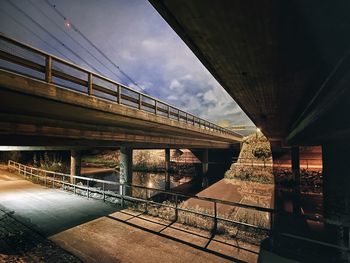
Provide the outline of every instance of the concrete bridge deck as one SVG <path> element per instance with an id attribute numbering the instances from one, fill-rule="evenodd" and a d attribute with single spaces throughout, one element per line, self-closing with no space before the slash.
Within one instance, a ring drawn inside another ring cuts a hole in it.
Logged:
<path id="1" fill-rule="evenodd" d="M 36 146 L 40 145 L 119 146 L 125 145 L 142 148 L 153 148 L 166 147 L 179 148 L 183 147 L 192 148 L 228 148 L 242 140 L 242 136 L 232 131 L 225 129 L 159 100 L 131 89 L 123 85 L 58 58 L 4 36 L 0 34 L 0 132 L 1 136 L 0 144 L 13 146 L 17 145 Z M 10 45 L 12 49 L 8 50 L 6 45 Z M 23 51 L 17 53 L 18 48 Z"/>

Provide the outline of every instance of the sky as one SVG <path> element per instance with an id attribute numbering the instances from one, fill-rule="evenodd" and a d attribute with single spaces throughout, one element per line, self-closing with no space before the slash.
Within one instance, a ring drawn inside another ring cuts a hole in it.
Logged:
<path id="1" fill-rule="evenodd" d="M 0 0 L 0 31 L 4 34 L 60 57 L 64 56 L 74 63 L 101 73 L 108 77 L 138 90 L 143 89 L 145 93 L 215 123 L 225 120 L 230 125 L 254 125 L 237 104 L 211 75 L 181 39 L 146 0 Z M 72 24 L 81 32 L 111 60 L 114 64 L 122 69 L 132 80 L 123 75 L 108 61 L 100 54 L 70 26 L 67 25 L 67 21 Z M 52 4 L 67 18 L 66 23 L 47 2 Z M 72 54 L 70 50 L 76 52 L 78 56 Z M 34 21 L 42 26 L 36 25 Z M 137 86 L 132 81 L 137 82 Z"/>

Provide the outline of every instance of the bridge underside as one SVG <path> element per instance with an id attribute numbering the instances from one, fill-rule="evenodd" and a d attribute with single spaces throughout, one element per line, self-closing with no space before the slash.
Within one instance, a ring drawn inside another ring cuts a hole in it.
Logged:
<path id="1" fill-rule="evenodd" d="M 195 0 L 191 1 L 148 0 L 191 49 L 206 67 L 269 139 L 281 147 L 292 146 L 293 185 L 288 191 L 294 193 L 293 215 L 289 214 L 285 219 L 276 220 L 276 234 L 295 229 L 307 235 L 303 227 L 308 224 L 302 210 L 297 204 L 300 197 L 300 180 L 299 145 L 322 145 L 323 171 L 323 219 L 318 222 L 324 226 L 325 241 L 338 246 L 340 255 L 333 255 L 341 262 L 349 262 L 350 254 L 345 255 L 349 245 L 349 235 L 342 230 L 350 224 L 350 203 L 343 200 L 350 200 L 347 150 L 350 146 L 350 119 L 347 115 L 350 101 L 350 50 L 350 31 L 349 1 L 281 1 L 276 0 L 268 1 Z M 286 208 L 275 205 L 279 214 L 283 214 Z M 284 197 L 277 196 L 276 204 L 285 202 Z M 304 245 L 294 236 L 296 247 Z M 293 255 L 293 257 L 304 261 L 301 255 Z M 277 149 L 273 149 L 275 157 Z"/>
<path id="2" fill-rule="evenodd" d="M 136 148 L 229 148 L 241 140 L 240 136 L 225 135 L 175 120 L 169 119 L 146 112 L 123 106 L 101 99 L 40 81 L 1 70 L 0 75 L 0 96 L 1 100 L 0 107 L 0 146 L 45 146 L 110 147 L 126 146 Z"/>
<path id="3" fill-rule="evenodd" d="M 349 54 L 350 38 L 348 33 L 350 29 L 350 19 L 349 15 L 350 5 L 349 1 L 338 1 L 331 4 L 327 1 L 207 1 L 199 0 L 189 1 L 149 0 L 163 17 L 187 44 L 201 61 L 262 131 L 272 140 L 280 140 L 285 143 L 315 145 L 331 139 L 348 138 L 350 128 L 349 118 L 343 118 L 350 100 L 349 81 Z"/>

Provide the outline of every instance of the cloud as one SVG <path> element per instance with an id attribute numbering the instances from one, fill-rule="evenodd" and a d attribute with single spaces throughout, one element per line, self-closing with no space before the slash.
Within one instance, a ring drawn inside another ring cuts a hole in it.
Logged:
<path id="1" fill-rule="evenodd" d="M 77 26 L 85 35 L 117 65 L 121 67 L 143 90 L 151 95 L 211 121 L 217 122 L 223 119 L 229 120 L 230 124 L 253 124 L 247 116 L 200 62 L 192 52 L 161 17 L 147 1 L 131 0 L 82 1 L 61 0 L 56 3 L 57 8 Z M 9 17 L 4 16 L 0 18 L 0 30 L 5 33 L 50 52 L 46 46 L 23 29 L 15 26 Z M 32 8 L 28 2 L 19 0 L 19 5 L 34 17 L 39 19 L 53 34 L 58 34 L 59 29 L 46 21 Z M 131 81 L 124 77 L 117 78 L 90 57 L 85 54 L 87 60 L 96 65 L 109 77 L 140 90 L 137 86 L 133 85 Z M 101 58 L 107 68 L 121 75 L 113 65 L 101 56 L 87 43 L 81 39 L 71 30 L 71 35 Z M 37 28 L 18 14 L 2 1 L 0 6 L 17 17 L 40 34 L 47 38 L 51 42 L 55 42 L 46 36 Z M 58 23 L 62 23 L 61 19 L 47 6 L 43 4 L 41 7 Z M 61 40 L 68 46 L 75 46 L 67 37 L 60 36 Z"/>

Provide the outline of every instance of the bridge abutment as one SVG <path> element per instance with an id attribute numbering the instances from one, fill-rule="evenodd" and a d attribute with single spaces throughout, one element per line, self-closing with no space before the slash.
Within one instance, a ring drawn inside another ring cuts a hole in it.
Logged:
<path id="1" fill-rule="evenodd" d="M 70 168 L 70 173 L 71 177 L 70 179 L 71 183 L 74 183 L 74 179 L 73 176 L 79 176 L 81 173 L 81 152 L 78 150 L 71 150 Z"/>
<path id="2" fill-rule="evenodd" d="M 123 184 L 131 184 L 132 182 L 132 171 L 133 157 L 132 159 L 133 153 L 133 149 L 130 147 L 120 147 L 120 183 Z M 120 193 L 124 195 L 131 195 L 131 188 L 129 187 L 120 186 Z"/>

